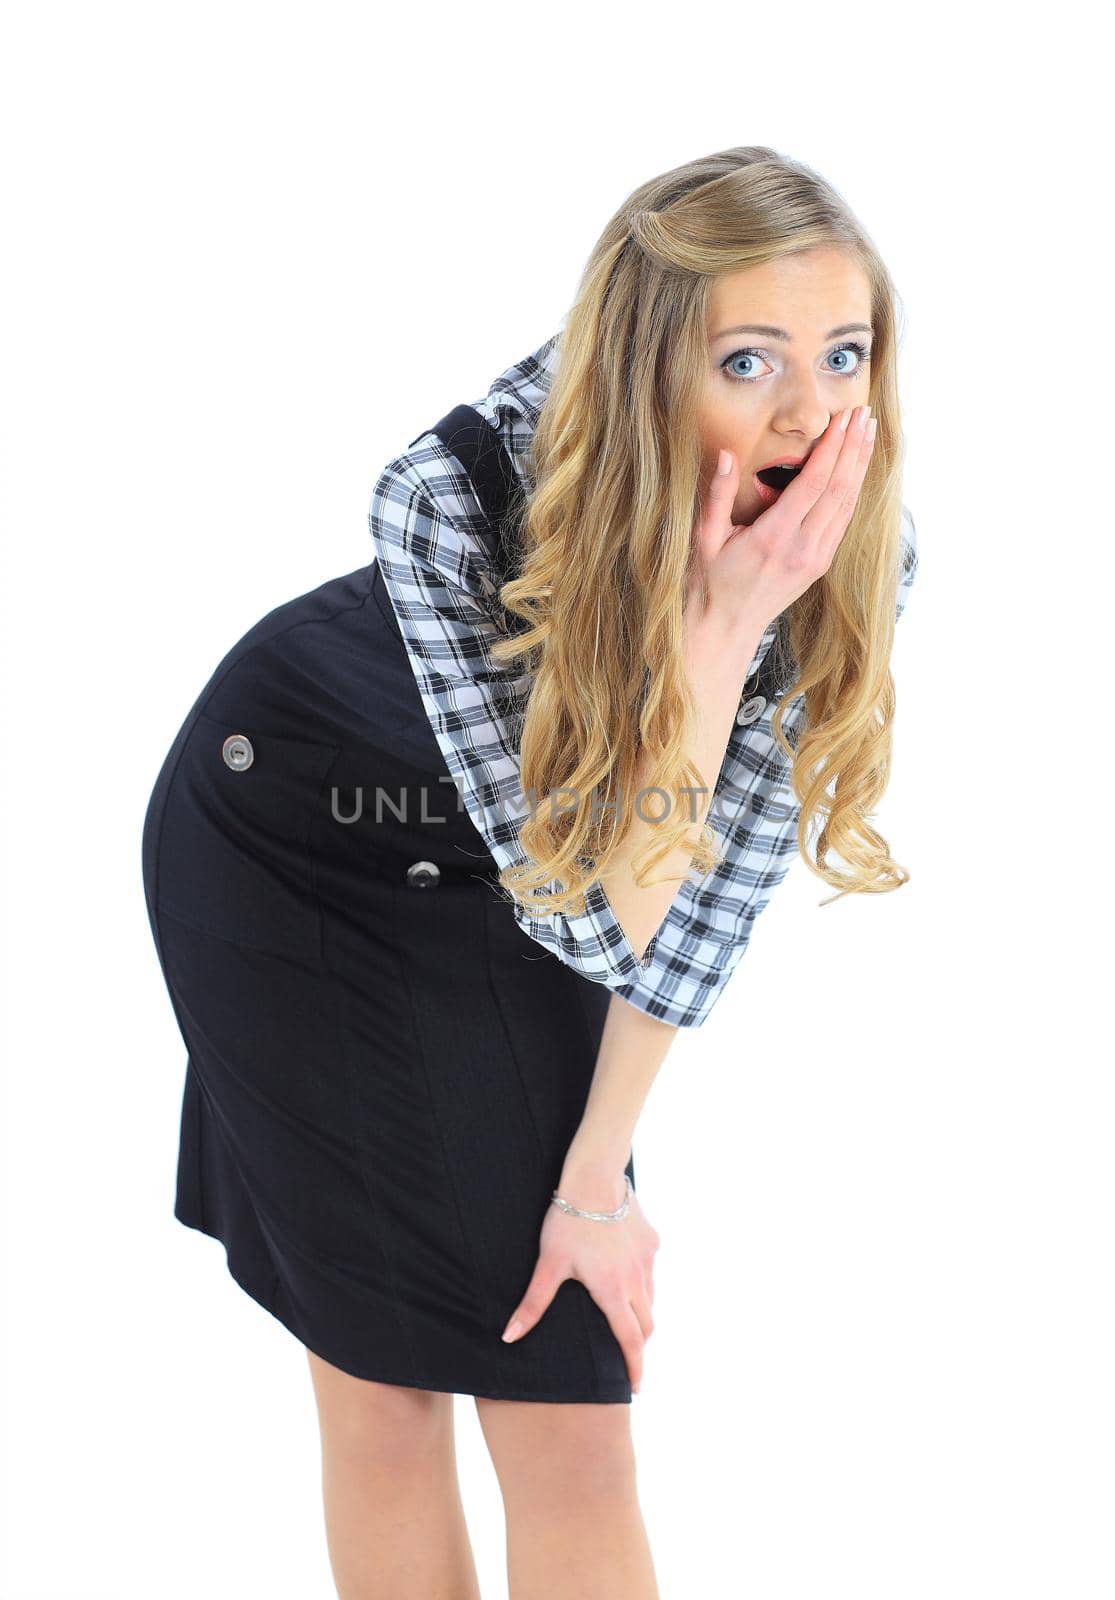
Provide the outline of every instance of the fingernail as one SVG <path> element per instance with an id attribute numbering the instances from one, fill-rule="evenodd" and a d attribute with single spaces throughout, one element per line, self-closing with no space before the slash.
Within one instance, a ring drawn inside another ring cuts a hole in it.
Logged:
<path id="1" fill-rule="evenodd" d="M 877 418 L 872 417 L 868 423 L 867 434 L 869 440 L 874 439 L 877 428 Z"/>
<path id="2" fill-rule="evenodd" d="M 516 1319 L 511 1322 L 504 1332 L 502 1336 L 503 1341 L 509 1342 L 515 1339 L 522 1330 L 522 1322 Z"/>
<path id="3" fill-rule="evenodd" d="M 731 469 L 732 459 L 730 453 L 722 449 L 719 452 L 717 470 L 717 475 L 728 475 Z"/>
<path id="4" fill-rule="evenodd" d="M 841 417 L 839 426 L 841 431 L 846 430 L 851 416 L 851 410 L 845 410 Z"/>

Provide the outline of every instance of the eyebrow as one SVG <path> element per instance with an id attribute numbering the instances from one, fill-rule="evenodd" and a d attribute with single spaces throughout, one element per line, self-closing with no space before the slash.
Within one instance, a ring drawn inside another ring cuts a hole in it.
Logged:
<path id="1" fill-rule="evenodd" d="M 723 330 L 713 336 L 714 340 L 730 334 L 745 333 L 757 334 L 791 343 L 793 338 L 788 331 L 772 325 L 737 325 Z M 850 323 L 836 327 L 823 337 L 828 339 L 854 332 L 873 333 L 871 326 L 863 323 Z"/>

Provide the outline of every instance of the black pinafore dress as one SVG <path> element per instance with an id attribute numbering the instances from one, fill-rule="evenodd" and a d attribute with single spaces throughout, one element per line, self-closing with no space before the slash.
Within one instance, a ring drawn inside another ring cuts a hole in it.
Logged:
<path id="1" fill-rule="evenodd" d="M 424 708 L 377 562 L 283 604 L 264 617 L 220 661 L 174 739 L 148 801 L 141 844 L 144 891 L 155 947 L 187 1053 L 174 1216 L 222 1242 L 232 1279 L 314 1353 L 357 1378 L 486 1397 L 557 1402 L 631 1402 L 626 1363 L 606 1317 L 579 1280 L 566 1279 L 534 1330 L 508 1345 L 500 1337 L 535 1268 L 541 1228 L 589 1090 L 611 992 L 553 956 L 518 926 L 487 845 L 460 803 Z M 433 429 L 466 469 L 490 524 L 498 570 L 506 560 L 518 479 L 499 435 L 473 407 L 458 406 Z"/>

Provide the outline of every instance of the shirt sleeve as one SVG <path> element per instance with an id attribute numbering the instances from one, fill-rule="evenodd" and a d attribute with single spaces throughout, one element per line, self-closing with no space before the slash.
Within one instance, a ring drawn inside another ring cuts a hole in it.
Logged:
<path id="1" fill-rule="evenodd" d="M 467 811 L 500 869 L 528 862 L 518 837 L 529 806 L 522 792 L 515 730 L 520 727 L 530 678 L 492 660 L 491 645 L 508 633 L 500 623 L 489 553 L 464 516 L 451 520 L 436 506 L 429 490 L 404 460 L 396 459 L 385 468 L 374 488 L 369 509 L 369 527 L 377 559 L 432 730 Z M 530 937 L 590 980 L 613 987 L 646 970 L 614 913 L 602 885 L 597 881 L 587 889 L 583 913 L 535 916 L 513 901 L 515 920 Z"/>
<path id="2" fill-rule="evenodd" d="M 908 507 L 902 506 L 902 523 L 900 539 L 901 556 L 900 573 L 897 593 L 896 620 L 902 617 L 916 576 L 918 565 L 918 556 L 916 526 Z"/>
<path id="3" fill-rule="evenodd" d="M 752 725 L 734 727 L 706 819 L 724 846 L 723 860 L 701 881 L 686 880 L 649 947 L 650 964 L 640 976 L 616 990 L 630 1003 L 655 1018 L 685 1028 L 702 1027 L 724 991 L 749 942 L 754 923 L 786 875 L 797 854 L 796 828 L 800 808 L 789 785 L 790 760 L 775 743 L 771 726 L 772 705 L 769 701 L 762 715 Z M 783 725 L 792 741 L 804 710 L 804 695 L 790 704 Z"/>

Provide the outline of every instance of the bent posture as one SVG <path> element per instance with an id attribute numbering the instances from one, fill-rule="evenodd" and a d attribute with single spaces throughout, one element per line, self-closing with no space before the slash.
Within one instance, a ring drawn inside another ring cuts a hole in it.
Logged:
<path id="1" fill-rule="evenodd" d="M 452 1396 L 472 1395 L 504 1497 L 512 1600 L 658 1593 L 638 1497 L 630 1418 L 652 1331 L 657 1232 L 639 1202 L 632 1146 L 638 1117 L 678 1030 L 702 1027 L 745 954 L 757 919 L 797 855 L 839 895 L 894 889 L 908 878 L 869 821 L 889 778 L 893 631 L 917 569 L 913 522 L 902 503 L 893 288 L 875 249 L 840 197 L 815 173 L 766 147 L 725 150 L 648 181 L 622 204 L 594 247 L 563 329 L 395 453 L 374 484 L 369 518 L 374 560 L 263 616 L 218 663 L 175 737 L 150 799 L 143 835 L 144 886 L 158 955 L 187 1051 L 175 1216 L 224 1244 L 232 1278 L 306 1347 L 321 1425 L 326 1531 L 338 1594 L 346 1600 L 479 1595 L 455 1470 Z"/>

